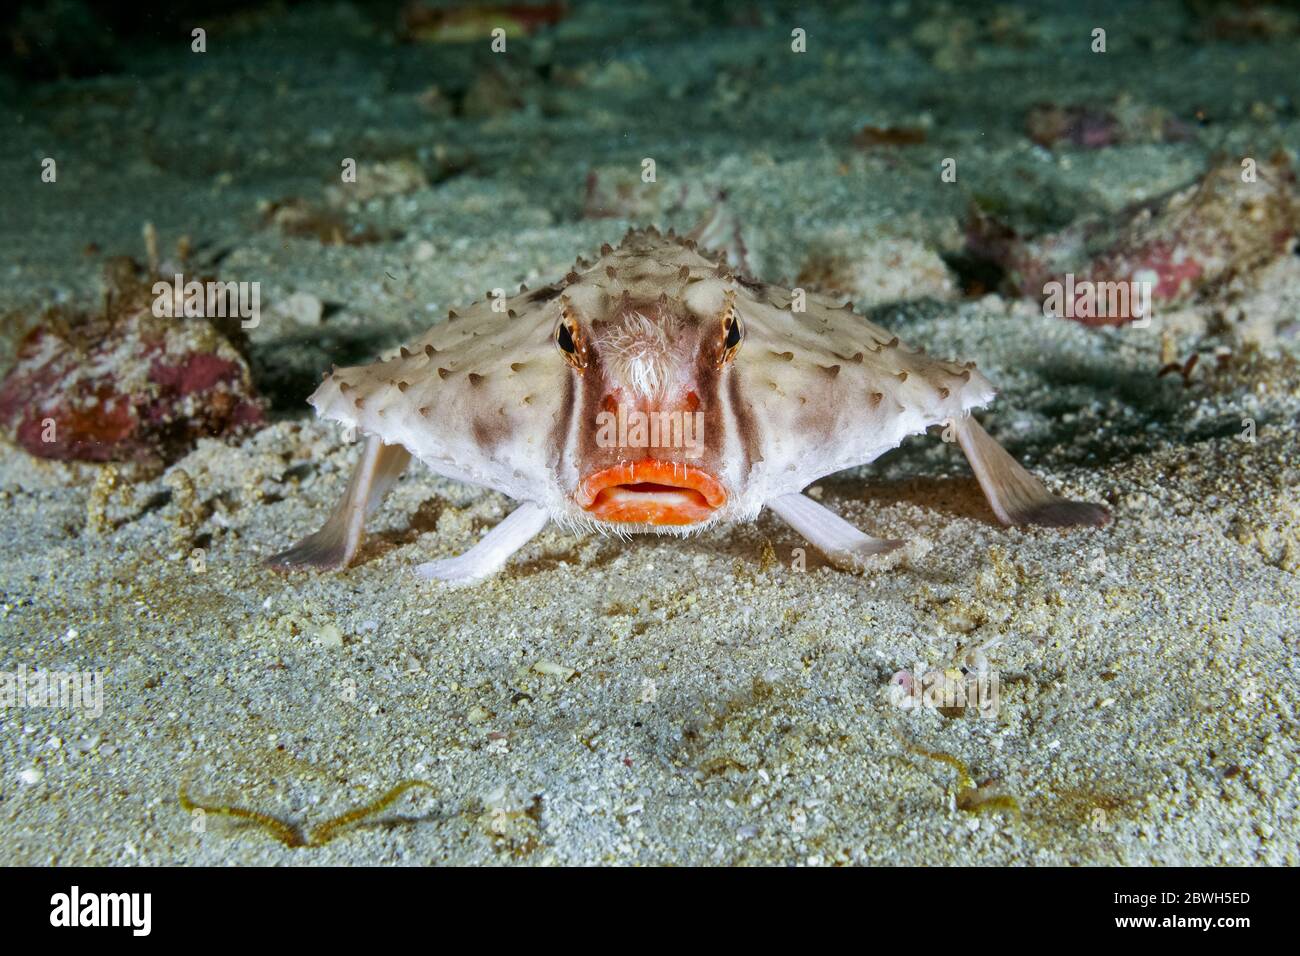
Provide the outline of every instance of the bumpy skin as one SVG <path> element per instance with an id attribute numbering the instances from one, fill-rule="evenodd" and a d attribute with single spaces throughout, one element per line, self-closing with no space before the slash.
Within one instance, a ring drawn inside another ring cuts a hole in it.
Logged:
<path id="1" fill-rule="evenodd" d="M 343 567 L 355 555 L 364 521 L 412 455 L 446 477 L 494 488 L 522 505 L 467 554 L 417 567 L 421 576 L 468 584 L 493 573 L 549 521 L 616 532 L 690 533 L 720 521 L 752 521 L 766 505 L 842 567 L 861 568 L 864 559 L 902 544 L 869 537 L 798 492 L 822 476 L 865 463 L 933 425 L 950 423 L 999 519 L 1007 523 L 1102 524 L 1109 518 L 1104 508 L 1057 499 L 988 437 L 968 413 L 992 400 L 994 388 L 974 367 L 930 358 L 838 303 L 809 292 L 799 312 L 791 291 L 733 273 L 734 258 L 704 254 L 693 241 L 649 230 L 630 232 L 616 249 L 605 245 L 594 264 L 580 260 L 563 280 L 495 303 L 490 297 L 433 328 L 382 362 L 334 370 L 310 399 L 320 414 L 371 435 L 348 492 L 320 531 L 270 561 L 273 566 Z M 610 442 L 600 431 L 601 416 L 615 411 L 678 415 L 698 424 L 698 442 Z"/>
<path id="2" fill-rule="evenodd" d="M 572 500 L 581 477 L 617 449 L 596 449 L 594 423 L 601 399 L 617 374 L 596 348 L 581 373 L 570 367 L 555 346 L 555 330 L 567 305 L 594 346 L 626 300 L 674 327 L 670 336 L 681 377 L 693 382 L 705 419 L 705 451 L 695 464 L 713 474 L 726 487 L 728 500 L 717 519 L 752 520 L 770 498 L 798 491 L 821 476 L 873 460 L 906 438 L 990 402 L 995 390 L 974 367 L 931 359 L 844 306 L 809 292 L 804 313 L 791 312 L 791 291 L 733 275 L 689 243 L 648 231 L 630 233 L 621 244 L 565 280 L 506 299 L 502 313 L 486 299 L 406 345 L 397 356 L 371 365 L 343 368 L 328 376 L 310 400 L 321 415 L 403 446 L 437 473 L 493 488 L 514 498 L 543 504 L 555 520 L 584 523 L 590 520 Z M 744 330 L 744 340 L 733 361 L 713 368 L 720 317 L 730 293 Z"/>

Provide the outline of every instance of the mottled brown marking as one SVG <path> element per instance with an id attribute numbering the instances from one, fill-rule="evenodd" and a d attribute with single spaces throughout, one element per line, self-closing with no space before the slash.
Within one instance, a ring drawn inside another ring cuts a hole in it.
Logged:
<path id="1" fill-rule="evenodd" d="M 548 302 L 552 300 L 561 294 L 562 289 L 555 285 L 551 285 L 540 288 L 532 293 L 528 298 L 530 303 L 538 304 Z"/>

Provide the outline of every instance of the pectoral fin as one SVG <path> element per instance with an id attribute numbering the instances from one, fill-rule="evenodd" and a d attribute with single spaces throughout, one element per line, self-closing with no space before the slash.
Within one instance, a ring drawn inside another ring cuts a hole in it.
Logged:
<path id="1" fill-rule="evenodd" d="M 1080 525 L 1102 526 L 1111 520 L 1109 511 L 1101 505 L 1070 500 L 1051 494 L 1043 483 L 1025 469 L 989 435 L 972 416 L 968 416 L 957 426 L 957 438 L 995 514 L 1002 523 L 1010 525 L 1031 524 L 1062 527 Z"/>
<path id="2" fill-rule="evenodd" d="M 550 517 L 541 505 L 525 502 L 491 530 L 471 549 L 457 557 L 420 564 L 414 570 L 417 575 L 425 580 L 436 579 L 455 586 L 469 585 L 485 579 L 500 570 L 512 555 L 523 547 L 544 528 Z"/>
<path id="3" fill-rule="evenodd" d="M 354 557 L 362 538 L 365 519 L 374 511 L 410 461 L 410 453 L 399 445 L 385 445 L 376 437 L 371 436 L 367 441 L 344 495 L 322 527 L 289 549 L 267 559 L 266 564 L 280 570 L 304 567 L 339 569 L 346 567 Z"/>
<path id="4" fill-rule="evenodd" d="M 787 494 L 768 501 L 766 505 L 836 565 L 848 570 L 861 570 L 864 565 L 863 559 L 895 550 L 904 544 L 903 540 L 879 539 L 867 535 L 828 509 L 802 494 Z"/>

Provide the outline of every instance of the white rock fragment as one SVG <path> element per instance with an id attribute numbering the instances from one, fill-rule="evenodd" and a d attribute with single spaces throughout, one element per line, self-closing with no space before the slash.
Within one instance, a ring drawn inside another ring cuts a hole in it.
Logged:
<path id="1" fill-rule="evenodd" d="M 290 319 L 302 326 L 315 327 L 321 324 L 323 313 L 323 303 L 317 296 L 304 292 L 295 292 L 286 298 L 277 302 L 272 311 L 277 315 Z"/>
<path id="2" fill-rule="evenodd" d="M 562 680 L 567 681 L 578 673 L 575 669 L 550 661 L 539 661 L 534 663 L 532 669 L 536 672 L 543 675 L 557 677 Z"/>
<path id="3" fill-rule="evenodd" d="M 325 624 L 318 627 L 313 637 L 313 642 L 321 647 L 334 648 L 342 647 L 344 642 L 342 633 L 338 627 L 332 624 Z"/>

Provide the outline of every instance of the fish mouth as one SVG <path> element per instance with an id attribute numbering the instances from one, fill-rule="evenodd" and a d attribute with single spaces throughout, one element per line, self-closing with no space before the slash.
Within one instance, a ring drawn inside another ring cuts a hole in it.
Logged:
<path id="1" fill-rule="evenodd" d="M 574 496 L 577 503 L 589 514 L 603 521 L 655 525 L 689 525 L 707 520 L 726 503 L 727 495 L 720 482 L 706 471 L 691 465 L 654 459 L 645 459 L 637 462 L 627 462 L 590 474 L 580 482 Z"/>

